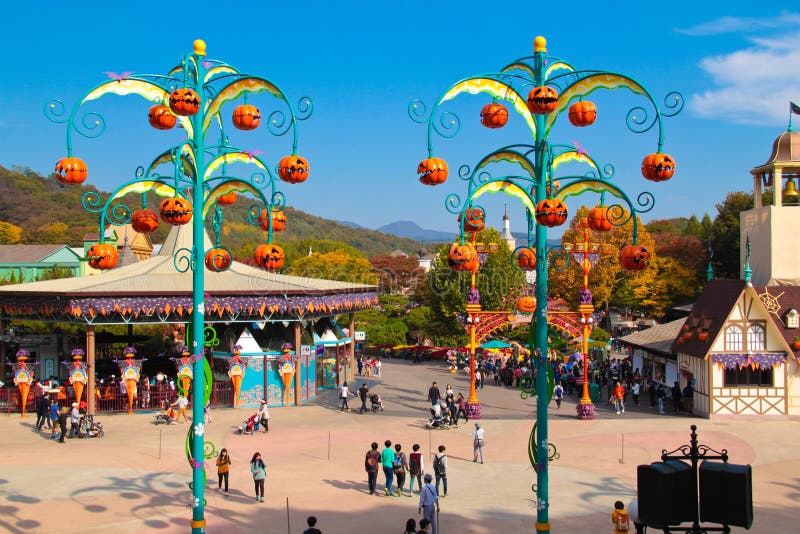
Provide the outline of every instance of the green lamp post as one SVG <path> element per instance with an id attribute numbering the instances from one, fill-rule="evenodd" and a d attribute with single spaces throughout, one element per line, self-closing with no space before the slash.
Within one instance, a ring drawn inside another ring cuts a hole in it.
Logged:
<path id="1" fill-rule="evenodd" d="M 84 105 L 108 94 L 142 96 L 153 104 L 148 113 L 150 125 L 159 130 L 168 130 L 178 125 L 185 131 L 185 139 L 160 154 L 146 167 L 138 167 L 134 178 L 116 189 L 105 199 L 95 192 L 84 193 L 82 204 L 87 211 L 99 214 L 100 242 L 86 251 L 89 265 L 100 270 L 113 268 L 117 262 L 116 246 L 103 242 L 106 224 L 131 224 L 138 232 L 152 232 L 158 227 L 158 217 L 170 225 L 192 224 L 192 249 L 179 249 L 172 261 L 179 272 L 192 271 L 191 350 L 193 399 L 192 420 L 186 439 L 186 455 L 192 470 L 192 533 L 205 533 L 205 460 L 215 455 L 214 445 L 204 439 L 204 409 L 211 392 L 211 372 L 203 353 L 206 337 L 216 337 L 205 325 L 205 268 L 218 273 L 231 266 L 231 253 L 220 244 L 221 206 L 233 203 L 238 192 L 253 196 L 257 200 L 248 210 L 249 222 L 266 230 L 267 244 L 257 247 L 254 260 L 263 268 L 274 271 L 282 266 L 283 254 L 278 245 L 272 244 L 274 226 L 285 203 L 285 197 L 277 188 L 279 181 L 298 183 L 305 181 L 309 173 L 308 161 L 296 154 L 298 137 L 297 122 L 308 118 L 313 112 L 312 100 L 304 96 L 294 107 L 277 85 L 265 78 L 242 73 L 227 63 L 206 57 L 206 43 L 196 39 L 191 53 L 165 75 L 110 74 L 111 79 L 94 87 L 69 111 L 61 101 L 55 100 L 45 104 L 44 113 L 52 122 L 67 123 L 66 156 L 56 164 L 57 179 L 65 184 L 79 184 L 87 179 L 87 163 L 73 155 L 72 131 L 88 138 L 98 138 L 105 129 L 105 119 L 95 111 L 81 112 Z M 231 121 L 238 130 L 254 130 L 261 124 L 261 110 L 247 102 L 248 96 L 264 92 L 275 98 L 279 107 L 269 113 L 265 128 L 274 136 L 291 135 L 292 151 L 273 168 L 255 151 L 233 146 L 225 132 L 222 109 L 225 104 L 243 99 L 233 110 Z M 206 219 L 212 220 L 217 242 L 208 251 L 204 250 Z M 121 199 L 129 194 L 141 194 L 141 209 L 133 211 Z M 235 177 L 228 169 L 254 165 L 257 169 L 247 178 Z M 147 193 L 162 197 L 158 213 L 147 208 Z M 211 132 L 219 133 L 215 140 L 209 141 Z M 165 165 L 170 171 L 161 173 Z"/>
<path id="2" fill-rule="evenodd" d="M 535 38 L 533 55 L 512 62 L 499 72 L 472 77 L 457 82 L 447 89 L 430 110 L 419 100 L 410 102 L 408 112 L 412 121 L 427 125 L 428 158 L 418 164 L 419 181 L 426 185 L 439 185 L 447 179 L 449 170 L 445 160 L 434 156 L 434 137 L 454 138 L 460 130 L 460 120 L 456 114 L 442 109 L 442 105 L 464 93 L 473 94 L 486 93 L 494 99 L 481 110 L 481 123 L 488 128 L 500 128 L 507 124 L 509 113 L 506 103 L 520 116 L 530 131 L 532 139 L 527 143 L 514 144 L 492 151 L 471 168 L 466 165 L 459 167 L 458 176 L 468 184 L 465 198 L 451 192 L 445 199 L 446 210 L 461 217 L 460 241 L 451 249 L 451 265 L 456 271 L 471 263 L 466 259 L 476 254 L 465 239 L 464 221 L 476 210 L 485 211 L 476 202 L 483 194 L 501 192 L 519 199 L 527 209 L 528 243 L 512 252 L 511 262 L 519 269 L 536 271 L 535 311 L 529 332 L 529 342 L 536 369 L 535 384 L 521 384 L 523 398 L 534 393 L 537 397 L 536 420 L 529 439 L 529 458 L 538 476 L 533 490 L 537 495 L 536 533 L 550 533 L 548 463 L 558 457 L 555 446 L 548 441 L 548 406 L 553 388 L 553 370 L 548 360 L 547 322 L 548 266 L 552 262 L 565 266 L 570 254 L 561 247 L 547 248 L 547 228 L 566 223 L 568 212 L 564 200 L 590 191 L 618 199 L 603 211 L 607 223 L 618 226 L 633 222 L 633 242 L 620 249 L 620 262 L 625 269 L 642 270 L 649 264 L 649 251 L 637 244 L 637 215 L 651 210 L 656 200 L 650 192 L 639 193 L 635 203 L 613 182 L 614 168 L 610 165 L 603 166 L 577 146 L 551 143 L 550 132 L 555 122 L 566 110 L 570 122 L 577 127 L 590 126 L 596 119 L 597 107 L 583 98 L 596 90 L 625 88 L 646 99 L 648 107 L 636 106 L 627 113 L 626 124 L 633 133 L 643 133 L 655 128 L 657 135 L 657 151 L 644 157 L 642 175 L 653 182 L 668 180 L 674 174 L 675 161 L 663 152 L 663 118 L 677 115 L 683 107 L 683 97 L 675 91 L 666 95 L 662 110 L 648 90 L 630 77 L 602 70 L 576 70 L 570 63 L 547 54 L 545 38 Z M 557 174 L 559 167 L 565 163 L 582 164 L 588 168 L 585 175 Z M 499 164 L 502 173 L 513 166 L 519 173 L 496 176 L 489 171 Z M 478 303 L 479 295 L 473 294 L 469 304 Z M 589 402 L 583 409 L 594 411 L 594 406 Z"/>

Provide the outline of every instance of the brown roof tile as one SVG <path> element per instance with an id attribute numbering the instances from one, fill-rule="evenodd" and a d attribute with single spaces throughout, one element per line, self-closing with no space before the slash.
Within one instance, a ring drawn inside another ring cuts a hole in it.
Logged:
<path id="1" fill-rule="evenodd" d="M 656 352 L 660 354 L 669 355 L 673 354 L 671 347 L 685 321 L 685 317 L 670 322 L 645 329 L 619 338 L 622 343 L 626 345 L 643 348 L 651 352 Z"/>
<path id="2" fill-rule="evenodd" d="M 0 263 L 34 263 L 67 246 L 63 245 L 0 245 Z"/>

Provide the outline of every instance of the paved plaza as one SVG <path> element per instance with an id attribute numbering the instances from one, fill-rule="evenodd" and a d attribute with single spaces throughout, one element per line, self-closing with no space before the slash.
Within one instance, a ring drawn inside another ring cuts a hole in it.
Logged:
<path id="1" fill-rule="evenodd" d="M 216 491 L 216 469 L 210 461 L 206 511 L 209 533 L 301 533 L 307 516 L 314 513 L 324 534 L 401 532 L 407 518 L 417 516 L 417 498 L 383 496 L 383 475 L 379 475 L 379 496 L 368 495 L 363 457 L 371 441 L 401 443 L 407 453 L 416 442 L 427 452 L 444 443 L 450 458 L 448 497 L 441 502 L 441 534 L 535 533 L 532 485 L 536 480 L 526 450 L 536 399 L 522 400 L 517 391 L 488 384 L 479 394 L 483 402 L 487 464 L 472 463 L 471 422 L 450 430 L 425 430 L 423 424 L 429 410 L 425 395 L 432 379 L 467 394 L 467 376 L 449 374 L 442 365 L 390 360 L 383 365 L 383 378 L 363 380 L 383 396 L 387 410 L 375 414 L 339 413 L 334 392 L 328 392 L 309 405 L 292 409 L 272 408 L 269 434 L 234 435 L 237 425 L 256 410 L 217 409 L 205 433 L 218 449 L 226 446 L 232 457 L 229 498 Z M 153 426 L 153 414 L 98 415 L 107 430 L 103 439 L 68 440 L 63 446 L 32 430 L 36 415 L 21 419 L 17 414 L 0 416 L 0 532 L 163 533 L 189 531 L 191 493 L 186 485 L 192 477 L 183 452 L 187 425 Z M 662 450 L 688 443 L 690 424 L 697 424 L 701 443 L 729 450 L 730 462 L 753 465 L 755 521 L 752 531 L 763 534 L 794 532 L 794 513 L 800 505 L 800 461 L 795 451 L 800 422 L 786 419 L 749 419 L 717 422 L 672 415 L 658 416 L 646 401 L 618 416 L 602 402 L 595 421 L 576 421 L 574 397 L 569 397 L 560 410 L 551 407 L 550 438 L 561 456 L 550 465 L 551 527 L 554 533 L 611 532 L 610 513 L 614 500 L 630 501 L 635 492 L 636 465 L 658 460 Z M 255 502 L 248 462 L 256 450 L 269 462 L 265 503 Z M 432 473 L 431 455 L 426 455 L 426 469 Z"/>

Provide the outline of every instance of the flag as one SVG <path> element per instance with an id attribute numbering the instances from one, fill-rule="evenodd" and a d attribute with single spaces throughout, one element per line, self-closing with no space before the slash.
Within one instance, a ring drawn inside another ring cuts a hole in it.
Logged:
<path id="1" fill-rule="evenodd" d="M 799 106 L 793 102 L 790 101 L 790 113 L 800 115 L 800 106 Z"/>

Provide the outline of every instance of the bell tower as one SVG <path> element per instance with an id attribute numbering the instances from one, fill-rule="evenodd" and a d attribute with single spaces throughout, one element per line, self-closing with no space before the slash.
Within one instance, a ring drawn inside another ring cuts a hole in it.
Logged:
<path id="1" fill-rule="evenodd" d="M 800 214 L 798 183 L 800 179 L 800 132 L 794 132 L 790 124 L 790 128 L 775 139 L 771 154 L 766 162 L 752 169 L 753 183 L 754 208 L 740 213 L 740 260 L 741 270 L 745 265 L 745 243 L 749 235 L 750 247 L 750 263 L 753 285 L 800 285 Z M 764 188 L 772 188 L 774 192 L 773 202 L 769 205 L 763 205 L 762 196 Z"/>

